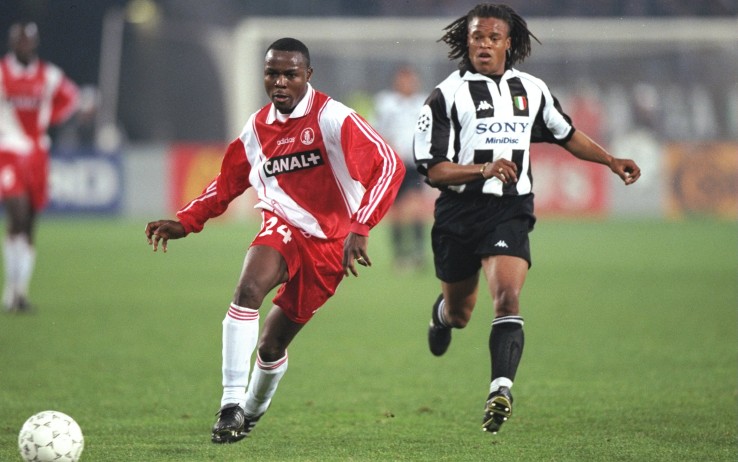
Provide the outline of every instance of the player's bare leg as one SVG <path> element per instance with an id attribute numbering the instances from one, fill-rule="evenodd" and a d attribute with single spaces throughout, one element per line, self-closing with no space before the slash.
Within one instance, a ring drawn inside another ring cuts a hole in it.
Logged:
<path id="1" fill-rule="evenodd" d="M 436 356 L 440 356 L 445 353 L 451 341 L 451 329 L 456 328 L 460 329 L 466 327 L 471 317 L 476 302 L 479 275 L 475 275 L 459 282 L 450 283 L 442 282 L 442 293 L 438 297 L 432 308 L 431 319 L 428 332 L 429 349 Z"/>

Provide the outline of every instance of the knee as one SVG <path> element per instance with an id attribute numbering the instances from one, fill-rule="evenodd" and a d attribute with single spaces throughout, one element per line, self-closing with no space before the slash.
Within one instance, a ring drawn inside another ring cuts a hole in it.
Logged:
<path id="1" fill-rule="evenodd" d="M 447 307 L 444 314 L 446 323 L 452 327 L 458 329 L 462 329 L 466 327 L 470 320 L 472 311 L 473 311 L 473 306 L 466 306 L 466 305 L 458 309 L 448 309 L 451 307 Z"/>
<path id="2" fill-rule="evenodd" d="M 240 281 L 236 288 L 233 299 L 235 303 L 239 306 L 255 309 L 259 309 L 265 296 L 265 291 L 256 283 L 250 280 Z"/>
<path id="3" fill-rule="evenodd" d="M 452 327 L 458 329 L 462 329 L 466 327 L 469 321 L 469 319 L 465 317 L 461 316 L 449 316 L 448 322 L 451 326 Z"/>
<path id="4" fill-rule="evenodd" d="M 286 347 L 277 344 L 266 340 L 260 340 L 258 348 L 258 355 L 262 362 L 273 362 L 278 360 L 284 357 L 286 353 Z"/>
<path id="5" fill-rule="evenodd" d="M 497 292 L 494 296 L 495 317 L 510 316 L 517 316 L 519 313 L 519 290 L 503 289 Z"/>

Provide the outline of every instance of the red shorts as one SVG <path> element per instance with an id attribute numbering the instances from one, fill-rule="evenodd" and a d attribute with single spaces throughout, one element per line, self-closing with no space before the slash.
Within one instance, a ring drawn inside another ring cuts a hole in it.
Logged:
<path id="1" fill-rule="evenodd" d="M 48 201 L 48 156 L 46 152 L 37 151 L 29 155 L 18 155 L 0 150 L 0 198 L 4 199 L 9 197 L 28 196 L 34 210 L 38 211 L 44 208 Z"/>
<path id="2" fill-rule="evenodd" d="M 273 213 L 265 210 L 263 214 L 263 222 L 260 232 L 250 245 L 268 245 L 280 252 L 287 264 L 290 279 L 279 288 L 273 300 L 274 304 L 280 307 L 288 318 L 297 323 L 306 324 L 314 314 L 335 292 L 344 275 L 342 263 L 344 239 L 325 240 L 304 234 L 299 228 L 295 228 Z"/>

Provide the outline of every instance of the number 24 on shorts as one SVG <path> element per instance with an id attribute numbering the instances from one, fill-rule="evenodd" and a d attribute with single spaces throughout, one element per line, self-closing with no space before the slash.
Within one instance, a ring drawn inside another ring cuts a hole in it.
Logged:
<path id="1" fill-rule="evenodd" d="M 276 226 L 276 232 L 284 237 L 282 240 L 285 245 L 292 240 L 292 233 L 288 226 L 284 224 L 277 226 L 279 219 L 273 216 L 264 222 L 263 231 L 259 234 L 259 238 L 260 237 L 268 236 L 273 234 Z"/>

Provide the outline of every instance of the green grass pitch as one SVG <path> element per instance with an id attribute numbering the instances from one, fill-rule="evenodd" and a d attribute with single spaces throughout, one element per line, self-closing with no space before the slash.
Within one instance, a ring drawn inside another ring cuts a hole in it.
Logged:
<path id="1" fill-rule="evenodd" d="M 247 247 L 258 224 L 213 222 L 200 234 L 170 243 L 169 252 L 153 254 L 143 238 L 144 221 L 44 218 L 39 227 L 37 269 L 32 287 L 36 315 L 0 315 L 0 461 L 18 461 L 17 434 L 26 417 L 49 408 L 70 414 L 80 423 L 87 441 L 82 461 L 482 461 L 737 461 L 738 261 L 736 223 L 704 220 L 677 222 L 637 221 L 567 221 L 542 219 L 531 236 L 534 264 L 522 295 L 522 313 L 526 321 L 526 348 L 513 392 L 516 400 L 513 417 L 495 437 L 480 430 L 489 377 L 487 338 L 492 315 L 490 297 L 483 291 L 469 327 L 455 333 L 449 353 L 438 359 L 427 352 L 426 331 L 430 308 L 440 288 L 430 268 L 415 274 L 392 270 L 388 233 L 382 225 L 372 233 L 369 250 L 375 266 L 343 282 L 336 295 L 316 316 L 290 347 L 290 366 L 268 413 L 249 438 L 235 445 L 215 446 L 208 439 L 220 398 L 220 329 Z"/>

